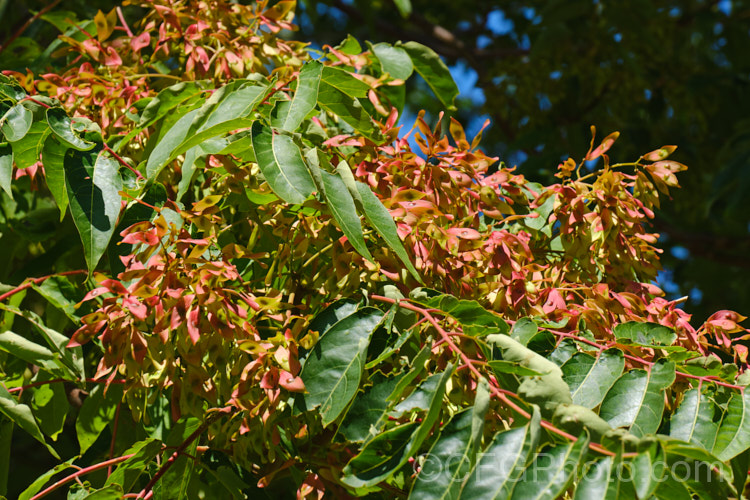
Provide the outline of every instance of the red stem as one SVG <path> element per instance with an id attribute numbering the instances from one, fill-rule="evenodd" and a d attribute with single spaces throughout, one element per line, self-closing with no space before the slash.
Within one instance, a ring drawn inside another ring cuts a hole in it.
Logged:
<path id="1" fill-rule="evenodd" d="M 121 7 L 117 6 L 119 7 L 116 7 L 116 11 L 120 21 L 124 28 L 128 36 L 132 38 L 134 36 L 126 21 L 122 12 Z"/>
<path id="2" fill-rule="evenodd" d="M 115 443 L 118 429 L 119 419 L 122 402 L 123 401 L 119 401 L 117 406 L 115 415 L 114 419 L 112 435 L 109 456 L 111 460 L 114 455 Z M 111 476 L 112 468 L 111 464 L 107 469 L 107 477 Z"/>
<path id="3" fill-rule="evenodd" d="M 103 145 L 103 149 L 110 153 L 119 163 L 132 171 L 136 175 L 138 179 L 144 179 L 143 175 L 136 169 L 129 164 L 105 143 Z"/>
<path id="4" fill-rule="evenodd" d="M 62 1 L 60 0 L 54 0 L 53 2 L 46 6 L 42 9 L 36 14 L 25 22 L 21 27 L 21 28 L 14 32 L 4 44 L 0 46 L 0 53 L 2 53 L 7 47 L 11 45 L 13 41 L 23 34 L 24 31 L 36 20 L 54 8 L 58 4 Z"/>
<path id="5" fill-rule="evenodd" d="M 87 270 L 77 270 L 73 271 L 67 271 L 53 274 L 37 278 L 31 278 L 15 288 L 1 295 L 0 296 L 0 302 L 30 287 L 35 284 L 38 284 L 52 277 L 57 276 L 63 276 L 81 274 L 88 274 Z"/>
<path id="6" fill-rule="evenodd" d="M 156 212 L 159 213 L 161 212 L 161 209 L 145 202 L 142 200 L 132 196 L 124 192 L 121 192 L 121 195 L 125 196 L 125 197 L 130 199 L 150 208 Z"/>
<path id="7" fill-rule="evenodd" d="M 45 385 L 54 383 L 65 382 L 80 382 L 80 381 L 64 379 L 62 378 L 58 378 L 49 380 L 36 382 L 24 386 L 7 389 L 9 393 L 21 392 L 26 389 Z M 91 378 L 88 378 L 84 380 L 84 382 L 95 383 L 107 383 L 107 380 L 99 380 Z M 108 382 L 111 383 L 120 384 L 124 384 L 128 381 L 121 379 L 116 379 Z"/>
<path id="8" fill-rule="evenodd" d="M 112 465 L 120 463 L 135 455 L 136 454 L 128 454 L 130 455 L 125 455 L 102 462 L 82 469 L 60 480 L 31 498 L 30 500 L 37 500 L 47 495 L 67 483 L 78 478 L 78 477 Z"/>
<path id="9" fill-rule="evenodd" d="M 675 370 L 675 374 L 682 377 L 692 379 L 714 383 L 718 385 L 743 391 L 744 387 L 720 381 L 717 376 L 703 376 L 695 375 Z M 603 346 L 591 340 L 570 333 L 551 330 L 547 330 L 552 333 L 561 337 L 566 337 L 593 346 L 600 350 L 604 350 L 612 346 L 610 345 Z M 654 365 L 655 363 L 636 356 L 624 353 L 625 358 L 650 367 Z"/>
<path id="10" fill-rule="evenodd" d="M 472 364 L 471 360 L 453 341 L 448 333 L 440 326 L 438 321 L 425 309 L 411 304 L 403 300 L 396 300 L 377 295 L 371 295 L 372 299 L 393 304 L 397 304 L 401 307 L 411 310 L 420 314 L 436 329 L 445 342 L 454 353 L 458 355 L 477 379 L 483 378 L 481 372 Z M 499 399 L 512 409 L 528 420 L 532 417 L 530 414 L 514 402 L 503 392 L 492 383 L 490 383 L 491 392 Z M 576 437 L 556 427 L 551 423 L 543 419 L 540 425 L 549 431 L 554 433 L 573 442 L 577 441 Z M 591 449 L 603 454 L 615 457 L 615 453 L 607 450 L 600 445 L 595 443 L 588 443 Z"/>
<path id="11" fill-rule="evenodd" d="M 282 84 L 277 87 L 273 87 L 267 94 L 263 99 L 260 104 L 260 105 L 267 104 L 267 100 L 277 92 L 283 89 L 286 85 Z"/>
<path id="12" fill-rule="evenodd" d="M 215 412 L 208 417 L 205 422 L 188 437 L 172 454 L 169 458 L 160 468 L 154 476 L 135 498 L 140 498 L 147 500 L 153 496 L 152 488 L 176 461 L 179 456 L 183 453 L 186 448 L 206 430 L 211 423 L 223 414 L 231 411 L 231 407 L 226 407 Z"/>
<path id="13" fill-rule="evenodd" d="M 39 101 L 30 96 L 24 97 L 26 98 L 21 99 L 21 102 L 26 101 L 30 101 L 35 103 L 40 106 L 44 107 L 44 108 L 48 109 L 52 108 L 49 105 Z"/>

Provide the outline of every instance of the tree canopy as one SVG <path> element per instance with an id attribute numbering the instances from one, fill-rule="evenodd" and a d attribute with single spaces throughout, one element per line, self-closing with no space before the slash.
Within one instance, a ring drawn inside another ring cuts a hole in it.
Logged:
<path id="1" fill-rule="evenodd" d="M 651 224 L 673 224 L 667 208 L 689 170 L 675 145 L 616 125 L 619 107 L 630 116 L 637 107 L 596 95 L 597 72 L 575 66 L 581 80 L 571 111 L 609 123 L 624 132 L 564 121 L 551 88 L 525 97 L 524 81 L 537 35 L 512 40 L 524 28 L 534 35 L 554 12 L 529 5 L 501 14 L 477 4 L 475 23 L 498 38 L 464 37 L 503 58 L 519 57 L 513 73 L 498 70 L 502 113 L 495 129 L 472 126 L 476 106 L 463 100 L 449 68 L 436 50 L 448 50 L 452 30 L 468 29 L 456 5 L 439 14 L 456 16 L 443 26 L 416 2 L 335 4 L 339 10 L 376 25 L 410 16 L 446 45 L 416 36 L 393 41 L 347 34 L 318 42 L 295 28 L 324 22 L 332 12 L 325 4 L 282 1 L 144 0 L 119 4 L 71 1 L 11 9 L 0 60 L 0 496 L 36 500 L 68 491 L 68 498 L 545 498 L 746 498 L 750 454 L 748 332 L 739 313 L 723 308 L 695 321 L 685 303 L 657 287 L 662 241 Z M 602 20 L 603 4 L 557 13 L 557 29 L 586 14 Z M 537 140 L 523 117 L 506 122 L 516 138 L 503 138 L 502 123 L 523 107 L 533 110 Z M 573 70 L 549 62 L 543 84 L 568 82 Z M 594 33 L 583 33 L 579 50 L 597 52 Z M 452 55 L 479 57 L 467 44 Z M 625 31 L 605 46 L 625 43 Z"/>

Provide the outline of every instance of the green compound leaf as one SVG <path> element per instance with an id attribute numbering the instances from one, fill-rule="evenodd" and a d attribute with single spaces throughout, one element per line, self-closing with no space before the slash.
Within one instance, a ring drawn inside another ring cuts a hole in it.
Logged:
<path id="1" fill-rule="evenodd" d="M 48 187 L 60 211 L 60 219 L 62 220 L 67 210 L 69 203 L 67 184 L 65 177 L 65 168 L 64 164 L 66 155 L 69 147 L 63 144 L 53 135 L 49 135 L 46 139 L 43 148 L 43 155 L 45 171 L 45 179 Z"/>
<path id="2" fill-rule="evenodd" d="M 376 142 L 381 139 L 379 130 L 368 113 L 362 106 L 357 98 L 349 95 L 345 92 L 334 86 L 321 81 L 318 93 L 318 102 L 323 109 L 337 116 L 357 132 L 370 139 Z M 348 88 L 353 93 L 358 94 L 360 93 Z"/>
<path id="3" fill-rule="evenodd" d="M 54 457 L 59 460 L 60 458 L 56 451 L 46 442 L 43 434 L 36 422 L 29 406 L 17 402 L 14 396 L 0 383 L 0 412 L 22 429 L 27 432 L 35 439 L 45 446 Z"/>
<path id="4" fill-rule="evenodd" d="M 411 422 L 388 430 L 379 434 L 367 443 L 358 455 L 353 458 L 342 471 L 346 474 L 342 479 L 344 483 L 356 488 L 372 484 L 377 484 L 384 478 L 391 476 L 408 458 L 409 445 L 419 425 L 417 422 Z"/>
<path id="5" fill-rule="evenodd" d="M 370 338 L 383 317 L 383 313 L 375 308 L 366 307 L 359 310 L 335 323 L 319 340 L 307 357 L 300 375 L 305 385 L 306 393 L 296 400 L 304 405 L 302 410 L 311 410 L 319 408 L 323 426 L 327 426 L 338 418 L 347 407 L 358 390 Z"/>
<path id="6" fill-rule="evenodd" d="M 626 470 L 623 474 L 623 464 L 620 457 L 604 457 L 587 465 L 575 491 L 574 500 L 588 500 L 592 499 L 613 500 L 631 500 L 636 498 L 632 477 Z"/>
<path id="7" fill-rule="evenodd" d="M 567 445 L 561 445 L 543 450 L 524 473 L 513 489 L 511 500 L 554 500 L 562 496 L 576 477 L 580 464 L 587 455 L 589 440 L 584 434 L 574 442 Z"/>
<path id="8" fill-rule="evenodd" d="M 186 139 L 189 129 L 194 119 L 201 109 L 195 109 L 188 112 L 174 123 L 154 147 L 149 156 L 146 166 L 146 172 L 147 178 L 152 179 L 157 176 L 168 162 L 173 152 Z"/>
<path id="9" fill-rule="evenodd" d="M 697 388 L 693 388 L 686 391 L 680 404 L 670 420 L 670 437 L 698 445 L 710 451 L 714 446 L 719 426 L 719 423 L 714 421 L 717 408 L 711 398 Z"/>
<path id="10" fill-rule="evenodd" d="M 288 131 L 293 132 L 297 130 L 307 115 L 314 110 L 318 99 L 318 91 L 324 66 L 320 63 L 316 61 L 310 61 L 304 65 L 300 71 L 294 96 L 291 101 L 279 101 L 277 105 L 278 110 L 272 126 Z"/>
<path id="11" fill-rule="evenodd" d="M 302 156 L 300 149 L 289 136 L 275 133 L 270 129 L 264 127 L 257 121 L 252 127 L 252 143 L 259 167 L 270 187 L 278 196 L 288 203 L 303 203 L 316 188 L 314 182 Z"/>
<path id="12" fill-rule="evenodd" d="M 204 131 L 223 123 L 246 117 L 252 113 L 268 92 L 270 87 L 268 83 L 260 85 L 254 81 L 237 86 L 230 84 L 217 90 L 205 103 L 201 108 L 191 124 L 189 131 L 189 136 Z"/>
<path id="13" fill-rule="evenodd" d="M 49 383 L 35 388 L 31 405 L 34 415 L 38 422 L 41 429 L 45 435 L 56 441 L 59 434 L 63 429 L 70 405 L 64 385 L 60 383 Z M 55 377 L 48 373 L 40 372 L 37 377 L 37 381 L 49 381 Z"/>
<path id="14" fill-rule="evenodd" d="M 472 407 L 455 414 L 442 430 L 438 439 L 428 452 L 408 498 L 412 500 L 429 499 L 447 500 L 459 498 L 460 491 L 463 479 L 467 476 L 476 460 L 476 442 L 474 438 L 473 425 L 475 413 Z"/>
<path id="15" fill-rule="evenodd" d="M 364 257 L 372 262 L 374 260 L 367 247 L 362 229 L 361 222 L 356 210 L 355 202 L 341 177 L 321 171 L 326 201 L 335 219 L 349 241 L 357 252 Z"/>
<path id="16" fill-rule="evenodd" d="M 589 408 L 594 408 L 600 404 L 611 387 L 620 376 L 624 368 L 624 357 L 622 351 L 615 349 L 610 349 L 600 353 L 598 357 L 583 353 L 576 354 L 562 366 L 563 378 L 570 388 L 573 403 Z"/>
<path id="17" fill-rule="evenodd" d="M 0 132 L 4 135 L 6 140 L 10 142 L 15 142 L 19 141 L 27 134 L 31 127 L 33 119 L 32 112 L 20 102 L 9 109 L 0 119 Z"/>
<path id="18" fill-rule="evenodd" d="M 46 110 L 46 115 L 48 124 L 52 132 L 59 141 L 71 148 L 81 151 L 87 151 L 94 148 L 95 143 L 87 141 L 80 137 L 73 128 L 73 123 L 71 119 L 63 109 L 59 107 L 53 107 Z"/>
<path id="19" fill-rule="evenodd" d="M 141 114 L 138 125 L 139 129 L 148 126 L 169 113 L 180 104 L 191 98 L 198 96 L 202 93 L 205 86 L 204 82 L 187 81 L 189 82 L 182 82 L 164 89 L 157 94 L 157 96 L 150 101 Z"/>
<path id="20" fill-rule="evenodd" d="M 47 124 L 41 121 L 33 122 L 31 127 L 21 140 L 11 143 L 13 154 L 13 158 L 17 168 L 21 169 L 26 168 L 35 164 L 39 161 L 42 150 L 47 137 L 51 132 Z"/>
<path id="21" fill-rule="evenodd" d="M 331 66 L 326 66 L 322 68 L 321 82 L 338 90 L 351 98 L 358 98 L 365 97 L 371 88 L 370 85 L 355 77 L 350 72 Z"/>
<path id="22" fill-rule="evenodd" d="M 421 278 L 411 262 L 398 234 L 396 226 L 390 214 L 377 197 L 371 190 L 368 185 L 358 182 L 356 185 L 362 200 L 365 218 L 383 239 L 388 246 L 398 257 L 412 276 L 421 283 Z"/>
<path id="23" fill-rule="evenodd" d="M 62 367 L 66 368 L 69 377 L 73 380 L 80 380 L 85 379 L 84 361 L 81 347 L 67 348 L 70 339 L 66 336 L 46 326 L 40 317 L 32 311 L 28 310 L 21 311 L 15 306 L 0 303 L 0 309 L 21 317 L 28 321 L 41 336 L 43 337 L 54 354 L 56 362 Z"/>
<path id="24" fill-rule="evenodd" d="M 393 411 L 398 414 L 416 409 L 426 410 L 417 428 L 409 432 L 408 440 L 401 446 L 391 448 L 391 452 L 384 457 L 382 436 L 388 435 L 388 431 L 379 435 L 367 444 L 360 454 L 354 457 L 344 469 L 345 476 L 341 480 L 346 484 L 355 488 L 371 487 L 389 478 L 405 465 L 409 458 L 415 455 L 436 422 L 442 410 L 442 402 L 446 389 L 446 385 L 453 372 L 453 366 L 448 364 L 445 371 L 433 375 L 420 385 L 420 387 Z"/>
<path id="25" fill-rule="evenodd" d="M 473 331 L 480 332 L 484 335 L 492 333 L 505 333 L 509 332 L 509 326 L 499 315 L 487 310 L 474 300 L 460 299 L 448 294 L 444 294 L 428 288 L 417 288 L 410 293 L 410 298 L 416 302 L 431 308 L 435 308 L 456 319 L 465 327 L 470 326 L 482 327 Z"/>
<path id="26" fill-rule="evenodd" d="M 440 57 L 431 49 L 417 42 L 411 41 L 404 44 L 400 45 L 410 56 L 416 70 L 428 84 L 438 98 L 448 110 L 455 110 L 454 100 L 460 92 L 447 67 Z"/>
<path id="27" fill-rule="evenodd" d="M 74 457 L 57 465 L 48 471 L 41 475 L 27 488 L 19 495 L 18 500 L 29 500 L 40 491 L 51 478 L 61 472 L 70 468 L 75 467 L 71 464 L 79 457 Z"/>
<path id="28" fill-rule="evenodd" d="M 460 494 L 460 498 L 468 500 L 482 498 L 510 498 L 514 486 L 520 479 L 521 475 L 532 461 L 539 438 L 541 416 L 535 407 L 531 420 L 524 425 L 510 430 L 498 433 L 480 457 L 470 474 L 466 479 Z"/>
<path id="29" fill-rule="evenodd" d="M 640 345 L 649 346 L 670 346 L 675 341 L 677 336 L 673 329 L 656 323 L 632 321 L 615 326 L 613 332 L 617 340 L 622 340 L 626 339 Z"/>
<path id="30" fill-rule="evenodd" d="M 127 492 L 131 489 L 145 469 L 148 464 L 152 460 L 160 453 L 162 446 L 160 441 L 153 439 L 147 439 L 135 443 L 123 454 L 127 455 L 132 454 L 134 455 L 119 465 L 111 475 L 107 478 L 106 485 L 121 485 Z"/>
<path id="31" fill-rule="evenodd" d="M 649 371 L 638 369 L 632 370 L 622 375 L 608 392 L 601 406 L 600 416 L 613 427 L 629 427 L 632 434 L 639 437 L 656 432 L 661 422 L 664 406 L 664 395 L 663 391 L 673 383 L 675 378 L 675 367 L 673 362 L 662 359 L 653 365 Z"/>
<path id="32" fill-rule="evenodd" d="M 90 274 L 94 269 L 105 251 L 114 232 L 121 205 L 121 197 L 119 192 L 122 188 L 122 182 L 118 170 L 118 163 L 104 154 L 100 149 L 86 152 L 70 150 L 65 158 L 64 163 L 70 210 L 84 246 L 84 253 Z"/>
<path id="33" fill-rule="evenodd" d="M 29 363 L 37 366 L 41 369 L 59 376 L 68 375 L 73 381 L 76 377 L 70 377 L 67 370 L 63 368 L 54 353 L 49 349 L 33 342 L 20 335 L 10 331 L 0 332 L 0 350 L 7 352 Z"/>
<path id="34" fill-rule="evenodd" d="M 11 189 L 14 159 L 13 158 L 13 148 L 7 143 L 0 143 L 0 188 L 4 190 L 9 197 L 12 197 L 12 193 Z"/>
<path id="35" fill-rule="evenodd" d="M 347 439 L 354 442 L 366 442 L 377 434 L 386 422 L 387 412 L 391 403 L 387 399 L 393 392 L 401 376 L 386 378 L 376 376 L 372 379 L 374 384 L 363 393 L 357 395 L 342 424 L 339 428 L 339 432 Z"/>
<path id="36" fill-rule="evenodd" d="M 393 46 L 386 43 L 378 43 L 369 47 L 378 59 L 384 73 L 389 73 L 395 79 L 406 80 L 411 76 L 414 70 L 414 66 L 408 53 L 402 48 Z"/>
<path id="37" fill-rule="evenodd" d="M 750 447 L 750 391 L 745 390 L 741 393 L 735 393 L 727 405 L 727 409 L 721 422 L 712 452 L 716 456 L 723 461 L 730 460 Z"/>

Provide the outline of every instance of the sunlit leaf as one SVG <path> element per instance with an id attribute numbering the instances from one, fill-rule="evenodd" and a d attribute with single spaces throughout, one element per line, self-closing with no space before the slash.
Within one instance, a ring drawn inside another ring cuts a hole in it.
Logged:
<path id="1" fill-rule="evenodd" d="M 718 430 L 718 423 L 714 421 L 716 407 L 710 397 L 697 388 L 686 390 L 679 406 L 670 420 L 670 436 L 674 438 L 699 445 L 708 450 L 713 449 Z"/>
<path id="2" fill-rule="evenodd" d="M 48 109 L 46 113 L 47 117 L 47 121 L 51 131 L 60 142 L 71 148 L 81 151 L 88 151 L 95 147 L 95 143 L 86 140 L 80 137 L 77 132 L 73 129 L 73 122 L 66 112 L 61 107 L 53 107 Z"/>
<path id="3" fill-rule="evenodd" d="M 8 390 L 0 383 L 0 412 L 39 442 L 45 446 L 46 448 L 58 461 L 60 458 L 56 451 L 46 442 L 43 434 L 38 426 L 30 408 L 26 405 L 18 402 Z"/>
<path id="4" fill-rule="evenodd" d="M 382 318 L 384 314 L 375 308 L 362 308 L 334 324 L 319 340 L 307 357 L 301 371 L 300 375 L 305 385 L 306 393 L 297 399 L 298 404 L 303 405 L 301 409 L 308 410 L 318 409 L 324 427 L 336 420 L 347 407 L 358 390 L 370 337 Z"/>
<path id="5" fill-rule="evenodd" d="M 342 120 L 350 126 L 357 132 L 374 141 L 380 140 L 379 130 L 375 126 L 370 116 L 357 99 L 350 96 L 338 88 L 321 80 L 318 93 L 318 102 L 323 109 L 338 116 Z M 356 87 L 351 93 L 358 94 L 360 93 L 355 91 L 359 87 Z"/>
<path id="6" fill-rule="evenodd" d="M 515 485 L 528 465 L 532 462 L 539 437 L 540 414 L 535 410 L 530 421 L 523 425 L 510 430 L 497 433 L 488 447 L 484 450 L 472 471 L 465 480 L 459 497 L 463 499 L 482 498 L 509 498 Z"/>
<path id="7" fill-rule="evenodd" d="M 90 273 L 94 269 L 105 251 L 114 232 L 121 207 L 121 197 L 119 192 L 122 188 L 122 182 L 118 170 L 118 163 L 101 151 L 94 150 L 86 152 L 70 150 L 64 159 L 65 174 L 71 213 L 82 240 L 84 248 L 84 254 Z"/>
<path id="8" fill-rule="evenodd" d="M 575 490 L 574 500 L 600 499 L 605 500 L 629 500 L 636 498 L 632 478 L 627 470 L 623 472 L 623 463 L 620 457 L 611 457 L 607 456 L 588 463 Z"/>
<path id="9" fill-rule="evenodd" d="M 16 164 L 17 168 L 21 169 L 29 167 L 35 164 L 39 161 L 42 150 L 47 137 L 51 132 L 46 122 L 36 121 L 32 123 L 31 127 L 21 140 L 11 143 L 13 154 L 13 158 Z"/>
<path id="10" fill-rule="evenodd" d="M 602 352 L 596 357 L 583 353 L 576 354 L 561 367 L 564 380 L 570 386 L 573 403 L 589 408 L 594 408 L 600 404 L 610 388 L 621 375 L 624 367 L 625 362 L 622 351 L 615 349 L 610 349 Z"/>
<path id="11" fill-rule="evenodd" d="M 402 48 L 409 54 L 416 70 L 428 84 L 438 98 L 448 110 L 455 110 L 454 101 L 460 92 L 447 67 L 440 57 L 433 50 L 415 41 L 411 41 L 397 46 Z"/>
<path id="12" fill-rule="evenodd" d="M 252 126 L 252 137 L 253 147 L 258 164 L 266 180 L 274 192 L 288 203 L 302 203 L 315 189 L 315 185 L 302 156 L 300 149 L 289 136 L 276 133 L 257 122 Z"/>
<path id="13" fill-rule="evenodd" d="M 149 438 L 145 440 L 134 443 L 129 449 L 125 451 L 125 455 L 134 455 L 118 465 L 106 481 L 105 485 L 121 485 L 126 491 L 130 490 L 144 471 L 147 466 L 160 452 L 163 444 L 157 440 Z"/>
<path id="14" fill-rule="evenodd" d="M 357 182 L 357 187 L 363 203 L 364 210 L 364 214 L 368 222 L 385 241 L 388 246 L 398 257 L 412 276 L 421 283 L 421 278 L 412 263 L 398 235 L 395 223 L 389 212 L 366 184 Z"/>
<path id="15" fill-rule="evenodd" d="M 331 212 L 349 241 L 357 252 L 372 262 L 373 258 L 368 249 L 365 241 L 360 220 L 353 200 L 345 184 L 339 176 L 324 171 L 321 172 L 323 183 L 325 187 L 325 197 Z"/>
<path id="16" fill-rule="evenodd" d="M 64 165 L 66 153 L 69 148 L 67 145 L 61 144 L 55 136 L 50 135 L 46 139 L 44 144 L 43 153 L 45 172 L 45 179 L 48 187 L 60 211 L 62 220 L 67 210 L 69 203 L 67 184 L 65 177 L 65 169 Z"/>
<path id="17" fill-rule="evenodd" d="M 750 447 L 750 391 L 744 391 L 741 393 L 735 393 L 727 404 L 726 411 L 722 419 L 714 445 L 711 451 L 715 455 L 721 460 L 729 460 Z"/>
<path id="18" fill-rule="evenodd" d="M 64 385 L 58 382 L 47 384 L 35 388 L 31 405 L 34 415 L 37 420 L 42 431 L 53 440 L 57 440 L 58 435 L 62 431 L 70 406 Z M 36 381 L 49 381 L 53 379 L 53 375 L 40 373 Z"/>
<path id="19" fill-rule="evenodd" d="M 537 455 L 534 461 L 524 473 L 513 489 L 511 499 L 524 500 L 528 499 L 543 500 L 554 500 L 560 497 L 577 477 L 577 473 L 580 465 L 587 455 L 589 441 L 584 434 L 574 442 L 567 445 L 561 445 L 545 449 Z"/>
<path id="20" fill-rule="evenodd" d="M 42 369 L 60 376 L 67 375 L 70 379 L 74 380 L 76 376 L 70 374 L 68 370 L 65 370 L 53 352 L 44 346 L 35 343 L 22 336 L 10 331 L 0 332 L 0 350 L 7 352 L 31 364 L 39 366 Z"/>
<path id="21" fill-rule="evenodd" d="M 22 139 L 30 129 L 32 124 L 32 112 L 26 107 L 22 103 L 18 103 L 9 109 L 0 119 L 0 132 L 4 135 L 6 140 L 10 142 L 16 142 Z"/>
<path id="22" fill-rule="evenodd" d="M 440 415 L 447 382 L 453 371 L 453 366 L 449 364 L 443 372 L 433 375 L 420 385 L 418 389 L 403 402 L 401 408 L 397 405 L 394 411 L 398 414 L 418 408 L 426 410 L 419 425 L 413 431 L 407 426 L 401 426 L 396 429 L 408 429 L 408 440 L 404 443 L 384 450 L 383 436 L 389 435 L 388 431 L 382 433 L 367 443 L 361 452 L 351 460 L 343 470 L 346 475 L 341 479 L 344 483 L 355 488 L 369 487 L 388 479 L 406 463 L 410 456 L 414 455 L 422 444 Z M 405 434 L 406 430 L 400 431 Z M 400 432 L 398 436 L 403 437 Z"/>
<path id="23" fill-rule="evenodd" d="M 386 43 L 379 43 L 371 46 L 371 49 L 378 59 L 382 68 L 383 72 L 388 73 L 394 78 L 404 80 L 408 79 L 414 71 L 414 65 L 408 53 L 402 48 L 393 46 Z"/>
<path id="24" fill-rule="evenodd" d="M 316 61 L 311 61 L 304 65 L 300 71 L 295 92 L 291 101 L 280 101 L 277 105 L 281 111 L 277 114 L 275 119 L 272 123 L 273 126 L 292 132 L 297 130 L 307 115 L 314 110 L 317 103 L 318 95 L 318 90 L 324 66 L 320 63 Z"/>
<path id="25" fill-rule="evenodd" d="M 625 339 L 629 340 L 640 345 L 649 346 L 668 346 L 672 345 L 677 337 L 673 329 L 656 323 L 631 321 L 626 323 L 619 324 L 614 328 L 613 333 L 618 340 Z"/>
<path id="26" fill-rule="evenodd" d="M 632 434 L 640 436 L 656 432 L 661 422 L 664 406 L 664 396 L 663 391 L 673 383 L 675 376 L 675 370 L 674 363 L 667 361 L 661 360 L 652 366 L 649 371 L 638 369 L 631 370 L 621 376 L 607 393 L 601 405 L 600 416 L 613 427 L 629 427 Z"/>
<path id="27" fill-rule="evenodd" d="M 194 118 L 199 112 L 199 108 L 188 112 L 183 116 L 172 126 L 167 131 L 154 147 L 149 156 L 146 165 L 146 174 L 149 179 L 155 178 L 167 163 L 171 156 L 173 151 L 185 140 Z"/>
<path id="28" fill-rule="evenodd" d="M 11 146 L 7 143 L 0 143 L 0 187 L 5 191 L 8 196 L 12 196 L 11 188 L 13 169 L 13 151 Z"/>
<path id="29" fill-rule="evenodd" d="M 469 408 L 454 415 L 441 431 L 438 439 L 430 449 L 418 474 L 409 496 L 410 499 L 458 499 L 462 482 L 471 470 L 476 460 L 477 445 L 481 444 L 477 439 L 473 426 L 476 417 L 474 408 Z M 478 435 L 481 437 L 481 427 Z M 483 413 L 481 419 L 483 424 Z"/>
<path id="30" fill-rule="evenodd" d="M 74 457 L 66 461 L 58 464 L 48 471 L 42 474 L 34 480 L 35 481 L 19 495 L 18 500 L 29 500 L 37 493 L 42 490 L 45 484 L 54 476 L 63 471 L 73 467 L 72 462 L 79 457 Z"/>

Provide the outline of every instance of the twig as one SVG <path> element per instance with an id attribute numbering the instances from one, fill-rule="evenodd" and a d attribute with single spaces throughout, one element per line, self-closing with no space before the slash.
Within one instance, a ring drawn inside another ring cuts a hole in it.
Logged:
<path id="1" fill-rule="evenodd" d="M 117 435 L 119 420 L 120 412 L 122 403 L 121 399 L 118 403 L 114 419 L 112 434 L 109 456 L 111 461 L 114 455 L 115 444 Z M 109 478 L 112 472 L 112 466 L 110 465 L 107 469 L 107 477 Z"/>
<path id="2" fill-rule="evenodd" d="M 743 386 L 723 382 L 715 376 L 705 376 L 695 375 L 675 370 L 675 375 L 686 378 L 714 383 L 718 385 L 737 390 L 744 390 Z M 585 338 L 574 334 L 547 329 L 549 332 L 560 337 L 570 338 L 577 341 L 590 345 L 602 351 L 608 349 L 609 345 L 604 346 Z M 633 355 L 623 353 L 624 358 L 651 367 L 656 363 Z M 658 345 L 653 347 L 658 350 Z"/>
<path id="3" fill-rule="evenodd" d="M 50 384 L 54 383 L 67 382 L 76 382 L 99 383 L 105 383 L 124 384 L 128 382 L 123 379 L 115 379 L 111 381 L 101 380 L 90 378 L 83 380 L 72 380 L 61 378 L 57 378 L 55 379 L 35 382 L 24 386 L 7 389 L 9 393 L 21 392 L 27 389 L 31 388 Z"/>
<path id="4" fill-rule="evenodd" d="M 480 371 L 473 365 L 472 361 L 452 340 L 450 334 L 443 329 L 435 318 L 425 309 L 414 305 L 406 301 L 405 299 L 397 300 L 378 295 L 371 295 L 371 299 L 393 304 L 397 304 L 401 307 L 421 314 L 437 331 L 449 347 L 451 351 L 458 355 L 464 363 L 478 380 L 483 377 Z M 490 384 L 490 390 L 494 395 L 508 406 L 526 419 L 530 419 L 531 415 L 512 400 L 503 392 L 492 384 Z M 573 442 L 576 442 L 578 438 L 558 428 L 546 420 L 541 420 L 541 426 L 549 431 Z M 599 444 L 595 443 L 589 443 L 589 448 L 605 455 L 611 456 L 615 456 L 616 454 L 606 449 Z"/>
<path id="5" fill-rule="evenodd" d="M 36 14 L 29 19 L 15 32 L 14 32 L 4 44 L 0 46 L 0 54 L 9 46 L 35 21 L 42 16 L 54 8 L 58 4 L 62 1 L 60 0 L 54 0 L 51 4 L 47 5 Z"/>
<path id="6" fill-rule="evenodd" d="M 144 179 L 143 175 L 136 169 L 129 164 L 105 143 L 103 145 L 103 149 L 110 153 L 120 164 L 126 167 L 132 171 L 136 175 L 138 179 Z"/>
<path id="7" fill-rule="evenodd" d="M 153 487 L 176 461 L 179 456 L 183 453 L 186 448 L 206 430 L 211 423 L 222 415 L 232 410 L 228 407 L 219 410 L 210 415 L 202 425 L 197 429 L 183 442 L 160 468 L 153 477 L 135 498 L 140 498 L 147 500 L 153 496 Z"/>
<path id="8" fill-rule="evenodd" d="M 46 280 L 55 276 L 64 276 L 80 274 L 88 274 L 88 271 L 84 270 L 76 270 L 72 271 L 67 271 L 59 273 L 49 275 L 38 278 L 33 278 L 28 280 L 24 282 L 20 285 L 13 289 L 1 295 L 0 296 L 0 302 L 34 285 L 39 284 Z"/>
<path id="9" fill-rule="evenodd" d="M 69 482 L 77 479 L 78 477 L 94 471 L 120 463 L 134 456 L 136 454 L 128 454 L 96 464 L 92 466 L 84 468 L 60 480 L 31 498 L 30 500 L 37 500 L 47 495 Z"/>
<path id="10" fill-rule="evenodd" d="M 51 109 L 51 106 L 45 103 L 39 101 L 30 96 L 24 97 L 26 98 L 21 99 L 21 102 L 25 101 L 29 101 L 34 102 L 34 103 L 47 109 Z"/>

